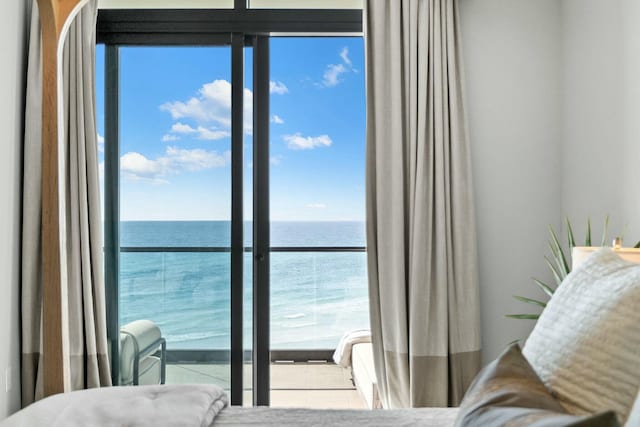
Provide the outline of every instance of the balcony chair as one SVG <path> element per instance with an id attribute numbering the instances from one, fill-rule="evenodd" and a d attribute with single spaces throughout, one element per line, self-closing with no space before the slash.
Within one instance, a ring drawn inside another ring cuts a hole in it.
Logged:
<path id="1" fill-rule="evenodd" d="M 153 322 L 149 320 L 136 320 L 120 328 L 120 385 L 145 385 L 164 384 L 166 376 L 166 341 L 162 336 L 159 327 Z"/>

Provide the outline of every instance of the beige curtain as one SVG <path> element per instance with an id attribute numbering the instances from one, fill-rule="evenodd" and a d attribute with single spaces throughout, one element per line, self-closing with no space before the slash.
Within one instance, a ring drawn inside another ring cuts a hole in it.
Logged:
<path id="1" fill-rule="evenodd" d="M 365 0 L 365 28 L 367 95 L 367 235 L 372 336 L 379 391 L 385 408 L 457 405 L 480 366 L 480 335 L 475 232 L 469 147 L 463 104 L 463 81 L 460 46 L 458 4 L 457 0 Z"/>
<path id="2" fill-rule="evenodd" d="M 97 12 L 96 0 L 91 0 L 76 17 L 71 25 L 64 47 L 62 64 L 63 98 L 62 105 L 64 136 L 64 146 L 60 148 L 64 173 L 60 178 L 66 188 L 60 227 L 64 235 L 62 240 L 66 242 L 66 255 L 61 257 L 67 281 L 61 284 L 66 289 L 68 311 L 63 329 L 68 341 L 65 346 L 65 362 L 69 367 L 67 382 L 73 390 L 110 385 L 110 370 L 107 354 L 107 348 L 102 239 L 94 83 L 95 57 L 95 32 Z M 42 63 L 40 26 L 36 0 L 33 0 L 32 10 L 25 123 L 22 268 L 22 401 L 24 406 L 42 397 L 42 345 L 43 337 L 41 265 L 41 187 Z"/>

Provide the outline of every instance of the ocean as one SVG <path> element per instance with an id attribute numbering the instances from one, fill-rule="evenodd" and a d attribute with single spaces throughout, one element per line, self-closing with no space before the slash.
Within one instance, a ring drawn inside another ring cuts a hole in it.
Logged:
<path id="1" fill-rule="evenodd" d="M 229 252 L 188 253 L 166 252 L 162 253 L 122 252 L 120 259 L 120 325 L 139 319 L 151 319 L 159 325 L 170 349 L 230 349 L 230 256 Z M 365 252 L 271 252 L 271 349 L 334 349 L 341 336 L 349 330 L 369 327 L 366 257 Z M 120 243 L 124 247 L 230 247 L 230 221 L 122 221 Z M 271 246 L 365 246 L 365 226 L 363 222 L 271 222 Z M 252 278 L 251 253 L 246 253 L 244 269 L 244 332 L 245 348 L 251 348 Z M 245 246 L 251 246 L 251 223 L 245 223 Z"/>

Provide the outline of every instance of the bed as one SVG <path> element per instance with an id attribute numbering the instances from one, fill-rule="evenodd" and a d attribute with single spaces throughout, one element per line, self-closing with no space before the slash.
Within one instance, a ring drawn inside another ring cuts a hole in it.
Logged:
<path id="1" fill-rule="evenodd" d="M 457 408 L 441 408 L 379 411 L 361 410 L 328 410 L 294 409 L 260 407 L 256 408 L 229 407 L 226 393 L 219 387 L 212 385 L 158 385 L 134 387 L 116 387 L 88 390 L 56 395 L 40 401 L 22 410 L 0 423 L 0 427 L 79 426 L 198 426 L 202 427 L 217 426 L 237 427 L 244 426 L 352 426 L 356 425 L 371 426 L 404 426 L 449 427 L 454 425 Z"/>
<path id="2" fill-rule="evenodd" d="M 268 408 L 264 407 L 252 408 L 244 408 L 230 407 L 222 410 L 212 425 L 217 426 L 237 427 L 246 426 L 286 426 L 335 426 L 339 427 L 354 426 L 406 426 L 429 427 L 450 427 L 454 426 L 458 408 L 430 408 L 395 410 L 333 410 Z"/>

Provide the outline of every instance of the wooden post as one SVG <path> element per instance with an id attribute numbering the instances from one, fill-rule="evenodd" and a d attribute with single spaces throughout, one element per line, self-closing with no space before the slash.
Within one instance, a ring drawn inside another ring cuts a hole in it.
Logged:
<path id="1" fill-rule="evenodd" d="M 62 125 L 58 121 L 58 86 L 60 82 L 59 67 L 61 48 L 69 23 L 87 0 L 38 0 L 42 37 L 42 90 L 42 205 L 41 234 L 43 316 L 42 320 L 43 352 L 43 383 L 45 396 L 67 391 L 65 385 L 65 368 L 63 347 L 63 309 L 62 274 L 60 261 L 61 255 L 59 181 L 59 143 Z"/>

